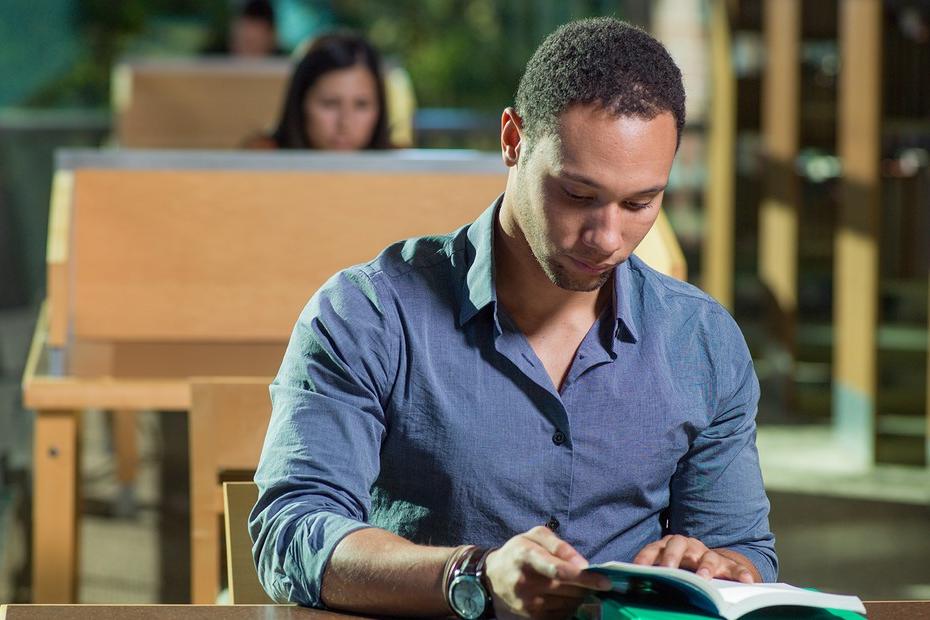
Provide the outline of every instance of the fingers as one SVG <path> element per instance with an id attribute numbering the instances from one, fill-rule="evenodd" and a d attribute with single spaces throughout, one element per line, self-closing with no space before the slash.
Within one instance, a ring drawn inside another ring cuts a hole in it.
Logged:
<path id="1" fill-rule="evenodd" d="M 534 571 L 540 575 L 553 579 L 561 578 L 570 578 L 577 569 L 570 564 L 549 553 L 544 549 L 538 546 L 532 547 L 526 548 L 523 558 L 526 564 Z"/>
<path id="2" fill-rule="evenodd" d="M 527 532 L 526 537 L 535 542 L 542 547 L 552 555 L 572 564 L 578 567 L 579 570 L 586 568 L 588 564 L 587 560 L 569 544 L 560 538 L 548 528 L 544 526 L 537 526 Z"/>
<path id="3" fill-rule="evenodd" d="M 561 539 L 545 526 L 538 526 L 527 532 L 526 538 L 538 545 L 543 553 L 530 553 L 530 566 L 540 574 L 550 578 L 591 590 L 609 591 L 613 587 L 608 577 L 594 573 L 587 573 L 582 571 L 588 566 L 588 561 L 568 543 Z"/>
<path id="4" fill-rule="evenodd" d="M 660 553 L 657 559 L 656 564 L 667 567 L 677 567 L 682 566 L 682 562 L 686 555 L 693 555 L 693 547 L 696 541 L 692 539 L 681 536 L 672 536 L 667 541 Z M 702 544 L 697 543 L 702 547 Z"/>
<path id="5" fill-rule="evenodd" d="M 722 572 L 726 569 L 724 562 L 733 562 L 712 551 L 709 551 L 703 555 L 696 568 L 695 572 L 700 576 L 708 579 L 722 576 Z"/>
<path id="6" fill-rule="evenodd" d="M 743 564 L 722 554 L 708 548 L 697 539 L 678 535 L 670 535 L 644 547 L 634 559 L 634 563 L 641 564 L 683 568 L 695 571 L 699 575 L 706 578 L 718 578 L 749 583 L 756 581 L 751 570 Z"/>
<path id="7" fill-rule="evenodd" d="M 643 565 L 656 565 L 661 555 L 666 544 L 674 536 L 668 535 L 661 539 L 645 546 L 634 558 L 633 563 Z"/>
<path id="8" fill-rule="evenodd" d="M 558 537 L 547 528 L 537 527 L 524 534 L 515 536 L 487 556 L 486 567 L 496 611 L 538 618 L 566 618 L 594 590 L 611 590 L 612 584 L 606 576 L 584 570 L 589 563 L 572 546 Z"/>

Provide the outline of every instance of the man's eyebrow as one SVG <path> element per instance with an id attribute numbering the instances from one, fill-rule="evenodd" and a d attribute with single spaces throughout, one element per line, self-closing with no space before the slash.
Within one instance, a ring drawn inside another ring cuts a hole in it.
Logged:
<path id="1" fill-rule="evenodd" d="M 575 173 L 568 171 L 563 170 L 561 173 L 561 176 L 573 181 L 588 185 L 594 188 L 600 189 L 602 188 L 600 184 L 594 180 L 581 174 Z"/>
<path id="2" fill-rule="evenodd" d="M 590 186 L 597 189 L 602 189 L 602 186 L 594 180 L 581 174 L 574 173 L 569 171 L 562 171 L 561 176 L 573 181 L 579 182 Z M 631 194 L 636 196 L 650 194 L 656 194 L 666 189 L 667 184 L 662 184 L 643 189 Z"/>

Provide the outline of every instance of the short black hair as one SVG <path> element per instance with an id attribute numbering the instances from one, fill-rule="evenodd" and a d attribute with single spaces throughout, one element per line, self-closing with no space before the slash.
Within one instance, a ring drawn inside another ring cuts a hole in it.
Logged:
<path id="1" fill-rule="evenodd" d="M 595 103 L 618 116 L 632 116 L 651 119 L 664 112 L 671 112 L 676 120 L 679 144 L 685 120 L 685 94 L 680 70 L 662 44 L 642 29 L 611 17 L 599 17 L 570 22 L 561 26 L 543 41 L 528 63 L 516 93 L 516 109 L 523 121 L 524 130 L 534 139 L 557 130 L 559 117 L 570 105 Z"/>

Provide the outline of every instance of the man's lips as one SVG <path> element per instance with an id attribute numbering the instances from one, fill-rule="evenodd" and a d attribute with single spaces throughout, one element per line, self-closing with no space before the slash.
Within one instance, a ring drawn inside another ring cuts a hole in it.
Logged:
<path id="1" fill-rule="evenodd" d="M 582 260 L 569 256 L 568 258 L 581 270 L 591 274 L 601 274 L 615 266 L 611 264 L 602 265 L 604 264 L 592 264 Z"/>

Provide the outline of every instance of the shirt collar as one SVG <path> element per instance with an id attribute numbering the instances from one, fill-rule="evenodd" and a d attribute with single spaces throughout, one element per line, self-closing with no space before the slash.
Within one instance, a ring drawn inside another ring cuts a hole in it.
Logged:
<path id="1" fill-rule="evenodd" d="M 632 292 L 631 257 L 616 267 L 614 275 L 614 306 L 617 320 L 615 334 L 615 338 L 624 341 L 634 343 L 638 341 L 638 334 L 633 319 L 630 302 Z"/>
<path id="2" fill-rule="evenodd" d="M 462 302 L 459 311 L 459 324 L 464 325 L 486 306 L 497 301 L 493 264 L 493 245 L 497 215 L 503 199 L 502 193 L 467 229 L 466 238 L 466 246 L 470 261 L 466 260 L 467 269 L 463 284 Z M 628 259 L 616 268 L 614 280 L 614 305 L 617 323 L 614 333 L 615 338 L 623 341 L 636 342 L 638 337 L 633 321 L 630 303 L 631 287 L 630 260 Z"/>
<path id="3" fill-rule="evenodd" d="M 471 260 L 466 259 L 467 270 L 463 284 L 462 302 L 459 311 L 459 324 L 464 325 L 489 303 L 496 302 L 496 292 L 494 284 L 493 255 L 493 243 L 498 210 L 502 202 L 503 193 L 467 228 L 466 239 L 466 250 Z"/>

